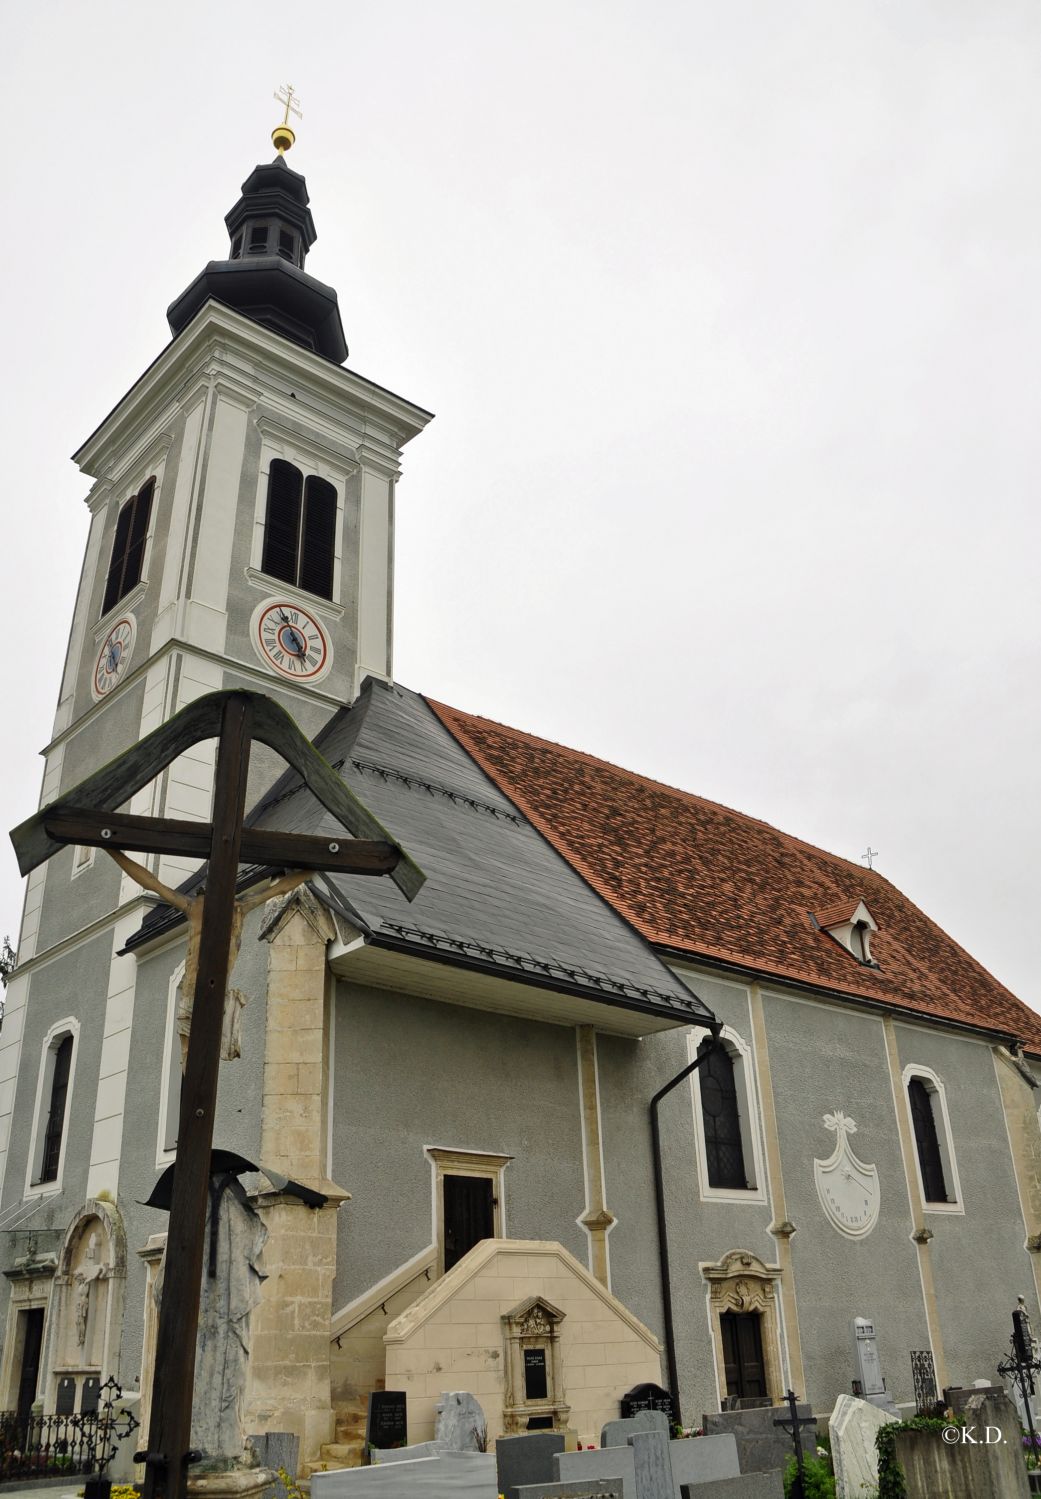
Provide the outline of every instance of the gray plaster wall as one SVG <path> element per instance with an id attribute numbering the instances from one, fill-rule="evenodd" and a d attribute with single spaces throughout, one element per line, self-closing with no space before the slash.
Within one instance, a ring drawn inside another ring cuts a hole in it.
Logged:
<path id="1" fill-rule="evenodd" d="M 716 1410 L 719 1404 L 706 1290 L 700 1265 L 717 1261 L 730 1249 L 748 1249 L 769 1263 L 775 1259 L 775 1242 L 767 1232 L 771 1219 L 769 1202 L 758 1188 L 737 1201 L 700 1196 L 692 1080 L 684 1080 L 661 1102 L 660 1115 L 672 1293 L 681 1406 L 685 1419 L 695 1419 L 703 1410 Z M 608 1036 L 597 1037 L 603 1122 L 607 1204 L 618 1220 L 610 1235 L 612 1290 L 660 1336 L 664 1337 L 653 1182 L 649 1103 L 654 1094 L 689 1064 L 687 1030 L 651 1035 L 635 1043 Z M 747 991 L 743 987 L 701 976 L 687 981 L 712 1012 L 747 1043 L 752 1039 Z M 749 1126 L 759 1133 L 757 1115 Z"/>
<path id="2" fill-rule="evenodd" d="M 433 1146 L 513 1156 L 503 1175 L 507 1237 L 558 1240 L 584 1264 L 588 1263 L 587 1238 L 575 1221 L 585 1208 L 575 1031 L 341 982 L 336 991 L 336 1069 L 331 1176 L 353 1196 L 339 1214 L 338 1271 L 333 1305 L 342 1306 L 428 1246 L 433 1240 L 432 1167 L 424 1147 Z"/>
<path id="3" fill-rule="evenodd" d="M 909 1352 L 929 1347 L 916 1247 L 909 1237 L 913 1230 L 881 1019 L 864 1012 L 805 1002 L 769 991 L 763 997 L 788 1214 L 798 1229 L 792 1244 L 807 1396 L 815 1409 L 830 1409 L 837 1393 L 849 1391 L 854 1372 L 850 1323 L 855 1314 L 874 1320 L 883 1373 L 896 1400 L 912 1399 Z M 823 1115 L 841 1110 L 858 1125 L 849 1143 L 859 1159 L 878 1168 L 881 1209 L 876 1227 L 862 1239 L 851 1239 L 833 1226 L 820 1205 L 814 1182 L 814 1159 L 827 1160 L 837 1137 L 823 1125 Z"/>
<path id="4" fill-rule="evenodd" d="M 929 1245 L 950 1382 L 968 1386 L 976 1378 L 993 1377 L 995 1363 L 1006 1353 L 1017 1295 L 1026 1296 L 1031 1316 L 1037 1321 L 1038 1308 L 1029 1253 L 1023 1248 L 1026 1236 L 991 1047 L 986 1043 L 920 1026 L 898 1025 L 896 1035 L 902 1072 L 909 1065 L 930 1068 L 943 1082 L 964 1213 L 950 1213 L 925 1207 L 924 1224 L 934 1235 Z M 947 1181 L 949 1196 L 954 1183 Z"/>
<path id="5" fill-rule="evenodd" d="M 20 1068 L 16 1083 L 15 1118 L 3 1186 L 2 1209 L 4 1227 L 24 1222 L 24 1228 L 2 1234 L 0 1269 L 7 1268 L 24 1252 L 29 1233 L 35 1233 L 39 1253 L 56 1252 L 68 1223 L 85 1199 L 103 1031 L 102 1023 L 81 1002 L 83 995 L 105 994 L 113 936 L 109 929 L 32 972 L 26 1004 Z M 80 1031 L 74 1054 L 74 1070 L 66 1120 L 66 1148 L 60 1190 L 26 1195 L 26 1172 L 45 1037 L 53 1024 L 71 1016 L 80 1018 Z M 0 1329 L 9 1297 L 9 1282 L 0 1275 Z"/>

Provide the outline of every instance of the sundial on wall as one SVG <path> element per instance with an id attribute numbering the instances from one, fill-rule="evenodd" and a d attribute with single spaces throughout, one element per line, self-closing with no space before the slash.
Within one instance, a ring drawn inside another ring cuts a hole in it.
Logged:
<path id="1" fill-rule="evenodd" d="M 837 1230 L 850 1237 L 862 1237 L 871 1232 L 877 1222 L 880 1205 L 880 1191 L 877 1168 L 860 1161 L 849 1145 L 849 1135 L 856 1132 L 856 1122 L 839 1111 L 822 1116 L 825 1127 L 837 1133 L 836 1143 L 832 1154 L 825 1161 L 814 1158 L 814 1175 L 817 1192 L 823 1211 Z"/>

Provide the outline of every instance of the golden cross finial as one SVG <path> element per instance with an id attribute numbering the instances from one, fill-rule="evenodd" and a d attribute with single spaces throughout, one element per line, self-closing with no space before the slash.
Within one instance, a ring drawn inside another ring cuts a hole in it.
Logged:
<path id="1" fill-rule="evenodd" d="M 291 112 L 302 120 L 302 111 L 295 106 L 299 102 L 291 84 L 282 86 L 273 96 L 285 109 L 283 122 L 272 132 L 272 141 L 279 154 L 283 154 L 295 143 L 295 133 L 289 124 L 289 116 Z"/>

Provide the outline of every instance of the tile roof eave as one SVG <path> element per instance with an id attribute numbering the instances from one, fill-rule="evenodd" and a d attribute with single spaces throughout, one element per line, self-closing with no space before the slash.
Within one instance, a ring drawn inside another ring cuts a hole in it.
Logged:
<path id="1" fill-rule="evenodd" d="M 696 950 L 651 938 L 656 951 L 664 961 L 680 960 L 693 965 L 702 964 L 713 968 L 733 970 L 760 981 L 780 984 L 811 993 L 818 998 L 840 1000 L 878 1011 L 893 1012 L 903 1018 L 933 1021 L 948 1027 L 952 1026 L 971 1033 L 1000 1038 L 1002 1042 L 1015 1041 L 1021 1043 L 1028 1054 L 1041 1058 L 1041 1045 L 1034 1051 L 1010 1029 L 953 1018 L 947 1011 L 926 1009 L 923 1002 L 912 1004 L 851 989 L 823 986 L 818 977 L 811 974 L 800 976 L 793 971 L 766 967 L 759 961 L 737 958 L 730 954 L 714 953 L 704 948 Z"/>

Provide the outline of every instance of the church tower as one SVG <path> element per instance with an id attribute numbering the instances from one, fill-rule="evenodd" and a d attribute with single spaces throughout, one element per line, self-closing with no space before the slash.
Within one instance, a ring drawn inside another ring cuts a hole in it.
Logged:
<path id="1" fill-rule="evenodd" d="M 228 258 L 211 261 L 167 309 L 173 339 L 74 455 L 92 484 L 87 499 L 91 521 L 52 738 L 45 751 L 43 806 L 204 693 L 240 686 L 276 697 L 311 738 L 368 676 L 391 678 L 394 502 L 402 449 L 428 422 L 431 414 L 344 367 L 348 352 L 335 291 L 307 273 L 306 257 L 316 237 L 305 180 L 283 158 L 293 133 L 275 131 L 276 159 L 252 170 L 227 218 Z M 48 956 L 113 923 L 101 1077 L 90 1159 L 89 1196 L 116 1186 L 134 962 L 119 953 L 142 915 L 142 893 L 106 859 L 87 849 L 67 849 L 31 875 L 0 1047 L 0 1177 L 6 1168 L 27 988 Z M 172 818 L 209 819 L 213 769 L 213 744 L 196 746 L 128 804 L 133 812 Z M 30 1189 L 61 1162 L 42 1164 L 43 1134 L 17 1169 Z M 198 861 L 150 858 L 163 882 L 177 885 Z M 280 764 L 258 745 L 250 785 L 268 783 Z"/>

